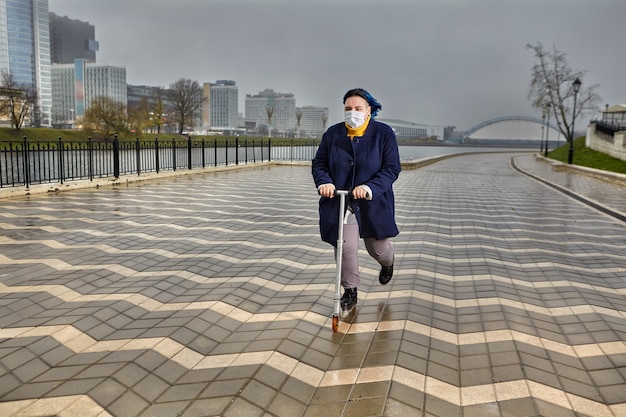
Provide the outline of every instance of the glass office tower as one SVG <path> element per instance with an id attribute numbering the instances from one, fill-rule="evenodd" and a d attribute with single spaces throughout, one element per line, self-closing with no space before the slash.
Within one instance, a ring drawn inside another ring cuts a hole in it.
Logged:
<path id="1" fill-rule="evenodd" d="M 38 97 L 37 103 L 31 114 L 30 125 L 51 127 L 51 110 L 52 102 L 50 56 L 49 13 L 47 0 L 0 0 L 0 70 L 10 73 L 16 83 L 36 88 Z"/>

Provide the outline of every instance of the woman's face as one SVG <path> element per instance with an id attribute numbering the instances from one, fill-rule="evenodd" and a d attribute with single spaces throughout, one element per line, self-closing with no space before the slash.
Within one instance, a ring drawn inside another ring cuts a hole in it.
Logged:
<path id="1" fill-rule="evenodd" d="M 363 112 L 370 116 L 371 111 L 371 107 L 370 107 L 365 99 L 357 95 L 350 97 L 346 99 L 344 106 L 344 111 L 354 111 Z"/>

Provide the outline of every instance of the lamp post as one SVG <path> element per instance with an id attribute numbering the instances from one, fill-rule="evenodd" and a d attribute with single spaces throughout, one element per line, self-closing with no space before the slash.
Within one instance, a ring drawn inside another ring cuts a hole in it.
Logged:
<path id="1" fill-rule="evenodd" d="M 550 125 L 549 123 L 550 121 L 550 112 L 551 104 L 547 102 L 546 107 L 547 119 L 546 126 L 545 145 L 545 151 L 544 156 L 547 157 L 548 155 L 548 141 Z"/>
<path id="2" fill-rule="evenodd" d="M 568 164 L 572 164 L 573 160 L 573 154 L 574 126 L 576 114 L 576 105 L 577 95 L 580 89 L 582 82 L 577 78 L 573 83 L 574 97 L 573 111 L 572 118 L 571 131 L 569 148 L 568 157 Z"/>
<path id="3" fill-rule="evenodd" d="M 544 106 L 543 110 L 543 114 L 541 116 L 541 141 L 539 144 L 539 154 L 540 156 L 543 152 L 543 133 L 545 129 L 546 121 L 546 109 Z"/>

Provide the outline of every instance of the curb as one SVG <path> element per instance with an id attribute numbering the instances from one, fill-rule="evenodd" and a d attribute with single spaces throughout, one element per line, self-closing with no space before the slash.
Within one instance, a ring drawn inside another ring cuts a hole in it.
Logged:
<path id="1" fill-rule="evenodd" d="M 626 215 L 618 210 L 606 206 L 595 200 L 577 193 L 576 192 L 526 171 L 517 165 L 515 156 L 510 159 L 510 165 L 515 171 L 534 179 L 580 202 L 616 219 L 626 223 Z M 556 161 L 550 160 L 557 163 L 553 165 L 551 162 L 549 162 L 554 171 L 561 172 L 570 170 L 571 172 L 584 174 L 589 168 L 582 170 L 572 169 L 569 165 Z M 590 175 L 594 178 L 607 181 L 605 176 Z M 605 173 L 605 171 L 594 170 L 597 173 Z M 535 154 L 535 160 L 539 161 L 540 159 Z M 610 174 L 608 177 L 612 177 Z M 585 167 L 577 167 L 581 168 Z"/>

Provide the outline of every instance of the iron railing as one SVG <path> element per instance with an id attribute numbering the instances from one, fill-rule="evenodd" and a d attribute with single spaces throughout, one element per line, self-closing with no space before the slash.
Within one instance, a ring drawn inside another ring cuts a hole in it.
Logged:
<path id="1" fill-rule="evenodd" d="M 177 170 L 257 163 L 272 161 L 303 161 L 312 159 L 320 142 L 313 140 L 258 138 L 208 138 L 194 138 L 190 137 L 184 138 L 124 141 L 116 137 L 110 141 L 97 141 L 90 138 L 83 141 L 66 141 L 61 138 L 55 141 L 32 141 L 25 137 L 20 141 L 0 141 L 0 188 L 24 186 L 28 187 L 34 184 L 57 183 L 79 180 L 93 180 L 99 178 L 118 178 L 122 175 L 140 175 L 150 172 L 173 171 Z"/>
<path id="2" fill-rule="evenodd" d="M 622 131 L 626 131 L 626 122 L 612 122 L 601 120 L 594 120 L 590 122 L 596 126 L 596 131 L 612 136 L 616 133 Z"/>

